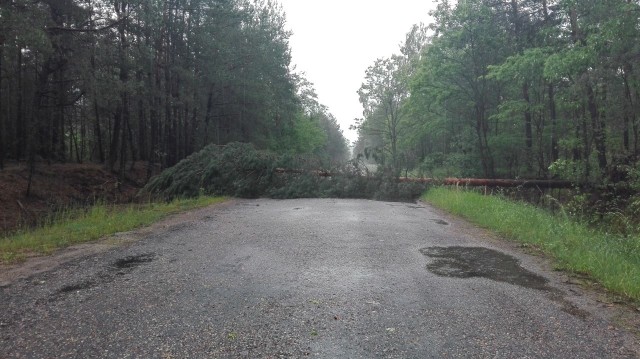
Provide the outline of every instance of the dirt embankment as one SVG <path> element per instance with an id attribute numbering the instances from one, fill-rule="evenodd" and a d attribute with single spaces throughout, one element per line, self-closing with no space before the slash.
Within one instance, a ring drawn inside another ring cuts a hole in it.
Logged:
<path id="1" fill-rule="evenodd" d="M 48 216 L 62 209 L 75 208 L 95 203 L 100 201 L 106 203 L 127 203 L 133 201 L 138 191 L 145 183 L 147 179 L 147 168 L 146 163 L 141 162 L 136 164 L 129 170 L 121 183 L 117 174 L 111 172 L 102 165 L 96 164 L 38 164 L 34 173 L 30 195 L 26 196 L 29 174 L 28 166 L 24 163 L 10 164 L 0 171 L 0 234 L 12 231 L 22 226 L 32 226 L 39 223 Z"/>

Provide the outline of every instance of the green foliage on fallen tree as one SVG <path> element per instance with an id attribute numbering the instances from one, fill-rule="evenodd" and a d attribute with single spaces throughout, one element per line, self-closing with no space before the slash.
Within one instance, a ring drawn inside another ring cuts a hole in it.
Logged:
<path id="1" fill-rule="evenodd" d="M 179 162 L 176 166 L 170 168 L 150 180 L 148 184 L 142 189 L 142 193 L 169 199 L 180 197 L 195 197 L 201 194 L 213 194 L 243 197 L 257 197 L 264 191 L 274 172 L 276 156 L 269 152 L 256 150 L 252 145 L 243 143 L 232 143 L 226 146 L 210 145 Z"/>
<path id="2" fill-rule="evenodd" d="M 246 198 L 268 197 L 281 199 L 290 198 L 361 198 L 397 201 L 410 201 L 416 199 L 425 189 L 424 184 L 410 183 L 399 183 L 392 177 L 382 174 L 371 174 L 360 162 L 352 161 L 338 165 L 328 165 L 317 158 L 277 154 L 269 151 L 257 150 L 252 144 L 232 143 L 225 146 L 210 145 L 192 155 L 155 177 L 142 189 L 141 194 L 167 199 L 195 197 L 203 194 L 231 196 Z"/>

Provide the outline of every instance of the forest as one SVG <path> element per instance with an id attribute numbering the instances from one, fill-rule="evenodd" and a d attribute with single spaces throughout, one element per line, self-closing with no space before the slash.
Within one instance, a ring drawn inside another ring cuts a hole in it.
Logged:
<path id="1" fill-rule="evenodd" d="M 318 100 L 312 84 L 292 67 L 284 14 L 277 2 L 241 0 L 0 0 L 0 170 L 10 163 L 28 163 L 32 169 L 39 163 L 96 162 L 122 175 L 134 161 L 144 161 L 162 168 L 171 167 L 187 156 L 211 144 L 222 145 L 236 141 L 253 143 L 257 148 L 276 152 L 318 156 L 328 161 L 339 161 L 348 157 L 348 147 L 336 120 Z"/>
<path id="2" fill-rule="evenodd" d="M 430 14 L 433 21 L 429 26 L 415 25 L 407 35 L 398 54 L 378 59 L 369 67 L 359 92 L 365 115 L 356 123 L 360 135 L 355 151 L 357 155 L 379 162 L 387 168 L 432 177 L 456 176 L 494 178 L 560 178 L 583 184 L 599 185 L 626 182 L 640 188 L 640 121 L 640 2 L 631 0 L 438 0 L 436 9 Z"/>
<path id="3" fill-rule="evenodd" d="M 266 0 L 0 0 L 0 169 L 11 163 L 27 163 L 32 168 L 39 163 L 100 163 L 113 172 L 124 174 L 128 165 L 140 160 L 166 169 L 207 146 L 243 142 L 278 153 L 315 155 L 332 162 L 347 159 L 349 150 L 335 117 L 318 101 L 313 85 L 292 66 L 285 15 L 278 2 Z M 637 164 L 640 153 L 640 2 L 630 0 L 438 0 L 429 25 L 413 25 L 398 53 L 378 59 L 367 69 L 359 94 L 364 116 L 355 122 L 360 136 L 354 148 L 355 158 L 366 158 L 397 174 L 437 177 L 531 178 L 559 178 L 583 184 L 631 183 L 640 187 L 640 171 Z"/>

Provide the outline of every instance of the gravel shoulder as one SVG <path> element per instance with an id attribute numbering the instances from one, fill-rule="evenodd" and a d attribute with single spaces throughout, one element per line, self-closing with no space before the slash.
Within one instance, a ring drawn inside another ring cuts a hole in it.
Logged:
<path id="1" fill-rule="evenodd" d="M 234 201 L 181 215 L 141 231 L 125 234 L 51 264 L 34 269 L 0 268 L 0 338 L 0 358 L 244 358 L 431 358 L 454 357 L 534 358 L 639 358 L 638 337 L 623 327 L 638 316 L 625 307 L 611 304 L 604 296 L 585 290 L 575 279 L 554 271 L 546 259 L 524 253 L 522 249 L 426 205 L 355 200 L 309 199 L 279 201 L 263 199 Z M 442 256 L 446 248 L 474 248 L 474 254 L 458 258 Z M 508 281 L 513 272 L 525 275 Z M 618 320 L 622 314 L 631 320 Z"/>

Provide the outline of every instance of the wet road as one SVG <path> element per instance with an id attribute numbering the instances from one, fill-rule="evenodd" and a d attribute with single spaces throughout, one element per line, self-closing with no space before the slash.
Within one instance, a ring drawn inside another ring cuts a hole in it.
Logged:
<path id="1" fill-rule="evenodd" d="M 0 358 L 445 358 L 449 357 L 500 358 L 637 358 L 636 338 L 607 321 L 605 309 L 579 288 L 563 282 L 567 279 L 544 268 L 543 260 L 525 255 L 461 221 L 445 216 L 425 205 L 352 200 L 241 200 L 197 212 L 197 217 L 106 252 L 76 259 L 53 270 L 16 281 L 0 290 Z"/>

